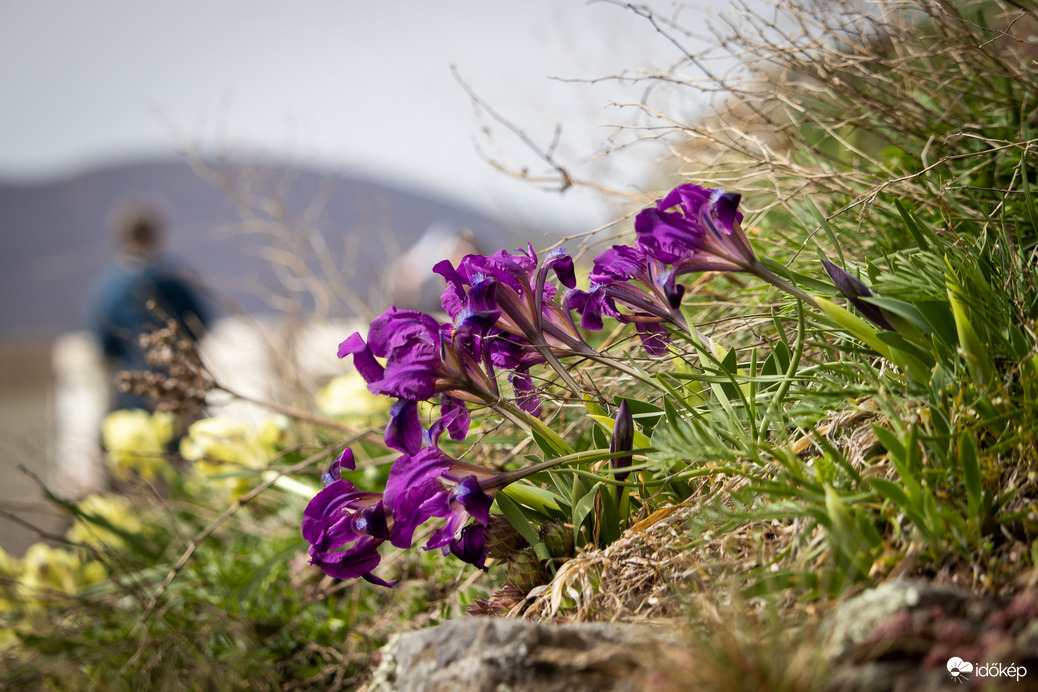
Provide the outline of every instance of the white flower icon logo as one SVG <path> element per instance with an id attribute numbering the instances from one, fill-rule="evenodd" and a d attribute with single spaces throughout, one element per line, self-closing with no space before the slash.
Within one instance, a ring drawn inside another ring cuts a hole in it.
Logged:
<path id="1" fill-rule="evenodd" d="M 946 666 L 953 680 L 960 682 L 968 679 L 965 674 L 973 672 L 973 667 L 972 663 L 964 661 L 958 657 L 953 657 L 948 660 Z"/>

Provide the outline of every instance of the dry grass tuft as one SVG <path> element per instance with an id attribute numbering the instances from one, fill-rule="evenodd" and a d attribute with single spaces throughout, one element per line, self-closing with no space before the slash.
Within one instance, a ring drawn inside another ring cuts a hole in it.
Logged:
<path id="1" fill-rule="evenodd" d="M 730 582 L 738 576 L 770 562 L 778 553 L 797 539 L 798 527 L 795 522 L 750 522 L 737 529 L 717 535 L 705 535 L 694 544 L 690 544 L 686 526 L 697 511 L 699 504 L 682 503 L 660 509 L 625 532 L 621 538 L 605 548 L 586 552 L 566 562 L 558 571 L 549 584 L 535 588 L 508 615 L 541 622 L 564 621 L 602 621 L 625 622 L 677 618 L 683 615 L 684 607 L 696 594 Z"/>

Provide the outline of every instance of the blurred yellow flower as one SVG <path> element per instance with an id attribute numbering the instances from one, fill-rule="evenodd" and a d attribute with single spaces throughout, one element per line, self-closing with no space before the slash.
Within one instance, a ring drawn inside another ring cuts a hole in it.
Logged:
<path id="1" fill-rule="evenodd" d="M 23 569 L 20 578 L 20 596 L 22 604 L 30 608 L 37 607 L 53 599 L 57 594 L 74 595 L 83 587 L 98 582 L 107 576 L 106 570 L 99 562 L 82 558 L 81 552 L 54 548 L 42 542 L 29 547 L 22 562 Z"/>
<path id="2" fill-rule="evenodd" d="M 225 417 L 214 417 L 197 421 L 190 426 L 187 436 L 181 440 L 180 450 L 183 458 L 194 461 L 195 470 L 229 493 L 234 498 L 239 497 L 256 485 L 256 474 L 249 471 L 266 468 L 277 453 L 285 438 L 285 421 L 281 418 L 270 419 L 257 431 L 241 421 Z"/>
<path id="3" fill-rule="evenodd" d="M 160 477 L 169 478 L 173 471 L 166 458 L 166 447 L 176 433 L 177 422 L 173 414 L 161 412 L 151 414 L 143 410 L 119 410 L 109 414 L 102 422 L 102 438 L 108 453 L 109 468 L 115 477 L 122 479 L 128 478 L 135 472 L 148 481 L 153 481 Z"/>
<path id="4" fill-rule="evenodd" d="M 107 523 L 128 533 L 140 535 L 147 533 L 147 524 L 141 513 L 140 508 L 135 508 L 126 496 L 110 494 L 91 494 L 78 501 L 78 506 L 85 514 L 94 516 Z M 66 536 L 70 541 L 87 545 L 97 549 L 108 548 L 127 548 L 126 540 L 118 533 L 95 522 L 86 522 L 80 518 L 76 518 L 71 528 L 67 531 Z"/>
<path id="5" fill-rule="evenodd" d="M 9 555 L 4 549 L 0 546 L 0 612 L 7 612 L 13 609 L 16 604 L 16 590 L 13 586 L 13 582 L 23 573 L 22 561 Z"/>
<path id="6" fill-rule="evenodd" d="M 325 415 L 341 419 L 345 422 L 354 422 L 360 425 L 367 425 L 375 418 L 383 418 L 388 411 L 391 402 L 387 397 L 375 395 L 368 390 L 366 381 L 356 372 L 334 378 L 327 384 L 318 390 L 315 396 L 315 401 L 319 411 Z"/>

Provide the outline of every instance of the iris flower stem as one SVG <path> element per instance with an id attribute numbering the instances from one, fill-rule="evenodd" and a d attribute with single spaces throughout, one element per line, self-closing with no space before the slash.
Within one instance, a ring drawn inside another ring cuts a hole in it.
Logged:
<path id="1" fill-rule="evenodd" d="M 531 508 L 544 515 L 550 515 L 555 512 L 560 512 L 561 508 L 552 498 L 542 491 L 526 484 L 512 484 L 498 491 L 521 505 Z"/>
<path id="2" fill-rule="evenodd" d="M 483 364 L 488 383 L 496 396 L 500 396 L 495 369 L 493 365 L 490 350 L 482 343 L 481 348 Z"/>
<path id="3" fill-rule="evenodd" d="M 595 461 L 616 456 L 623 452 L 605 455 L 597 451 L 578 452 L 533 464 L 524 468 L 498 474 L 491 480 L 481 484 L 482 490 L 497 490 L 523 505 L 537 510 L 544 514 L 549 514 L 549 510 L 560 511 L 560 507 L 552 498 L 551 494 L 538 488 L 515 483 L 539 472 L 567 464 Z M 608 478 L 577 469 L 566 469 L 566 471 L 621 488 L 632 488 L 635 484 Z M 628 454 L 651 451 L 649 449 L 629 450 Z"/>
<path id="4" fill-rule="evenodd" d="M 786 292 L 814 308 L 819 308 L 815 300 L 811 295 L 791 284 L 767 269 L 758 262 L 757 264 L 748 271 L 753 275 L 781 290 Z"/>
<path id="5" fill-rule="evenodd" d="M 519 469 L 499 473 L 491 480 L 480 485 L 485 490 L 505 487 L 510 484 L 528 477 L 536 473 L 566 464 L 573 464 L 621 457 L 625 454 L 630 455 L 649 452 L 651 448 L 643 448 L 605 454 L 599 450 L 590 450 L 582 452 L 573 452 L 564 456 L 545 460 Z M 607 472 L 615 472 L 611 470 Z"/>
<path id="6" fill-rule="evenodd" d="M 542 421 L 524 411 L 510 401 L 502 399 L 491 404 L 492 408 L 518 426 L 531 433 L 535 431 L 542 437 L 561 455 L 571 455 L 575 453 L 574 449 L 553 430 Z"/>
<path id="7" fill-rule="evenodd" d="M 681 312 L 669 307 L 663 307 L 666 305 L 664 298 L 654 291 L 658 302 L 643 299 L 636 291 L 626 291 L 611 285 L 604 288 L 606 295 L 622 302 L 629 306 L 658 317 L 662 320 L 670 322 L 686 331 L 690 329 L 689 325 Z"/>
<path id="8" fill-rule="evenodd" d="M 545 340 L 541 327 L 542 317 L 539 312 L 530 315 L 536 320 L 536 324 L 529 319 L 518 305 L 521 301 L 513 298 L 509 293 L 515 294 L 508 287 L 497 284 L 498 304 L 501 308 L 513 321 L 528 341 L 543 358 L 548 365 L 559 374 L 574 396 L 579 396 L 582 389 L 558 360 Z M 539 309 L 539 301 L 535 297 L 528 299 L 535 305 L 527 305 L 527 309 Z"/>
<path id="9" fill-rule="evenodd" d="M 558 359 L 547 344 L 542 341 L 539 343 L 533 343 L 534 346 L 556 373 L 560 375 L 574 396 L 578 398 L 583 390 Z"/>
<path id="10" fill-rule="evenodd" d="M 635 368 L 633 368 L 623 362 L 605 355 L 597 351 L 587 352 L 578 354 L 599 363 L 615 369 L 657 389 L 660 390 L 660 386 L 654 379 Z"/>
<path id="11" fill-rule="evenodd" d="M 542 308 L 542 293 L 538 291 L 536 302 L 536 323 L 534 333 L 527 335 L 533 345 L 544 358 L 549 365 L 560 375 L 574 396 L 580 396 L 582 389 L 564 366 L 560 362 L 544 339 L 544 322 Z"/>

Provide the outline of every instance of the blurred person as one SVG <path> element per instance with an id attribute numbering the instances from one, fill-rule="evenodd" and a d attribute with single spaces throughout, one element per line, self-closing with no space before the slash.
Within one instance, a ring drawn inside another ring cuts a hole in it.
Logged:
<path id="1" fill-rule="evenodd" d="M 154 403 L 115 386 L 115 378 L 120 372 L 154 370 L 147 362 L 139 341 L 142 334 L 165 327 L 170 319 L 175 320 L 180 331 L 197 342 L 208 328 L 208 315 L 192 282 L 184 270 L 167 261 L 162 255 L 164 236 L 164 220 L 156 209 L 149 207 L 134 207 L 124 212 L 116 225 L 115 256 L 112 266 L 101 276 L 91 298 L 90 311 L 91 329 L 98 340 L 108 368 L 109 383 L 114 390 L 111 409 L 154 409 Z"/>

